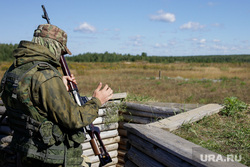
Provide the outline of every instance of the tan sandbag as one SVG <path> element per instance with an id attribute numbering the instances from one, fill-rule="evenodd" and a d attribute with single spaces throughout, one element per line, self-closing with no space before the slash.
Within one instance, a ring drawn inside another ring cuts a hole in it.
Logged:
<path id="1" fill-rule="evenodd" d="M 8 136 L 4 135 L 0 135 L 0 139 L 1 143 L 10 143 L 12 140 L 13 136 L 9 135 Z"/>

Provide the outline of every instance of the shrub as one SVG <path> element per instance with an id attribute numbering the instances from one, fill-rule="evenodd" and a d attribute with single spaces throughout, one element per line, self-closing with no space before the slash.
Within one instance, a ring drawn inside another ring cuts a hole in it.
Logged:
<path id="1" fill-rule="evenodd" d="M 238 112 L 243 112 L 241 111 L 247 110 L 248 106 L 247 104 L 242 101 L 241 101 L 236 97 L 228 97 L 224 99 L 224 107 L 221 112 L 222 115 L 229 116 L 233 116 L 237 115 Z"/>

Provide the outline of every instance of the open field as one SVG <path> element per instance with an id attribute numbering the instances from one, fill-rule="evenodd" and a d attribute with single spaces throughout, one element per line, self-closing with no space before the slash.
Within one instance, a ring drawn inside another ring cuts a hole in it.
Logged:
<path id="1" fill-rule="evenodd" d="M 76 77 L 80 94 L 90 96 L 100 81 L 109 84 L 113 89 L 115 93 L 127 92 L 128 96 L 127 100 L 140 102 L 151 101 L 181 103 L 223 103 L 225 98 L 234 96 L 250 105 L 250 63 L 182 63 L 156 64 L 141 62 L 131 63 L 127 62 L 115 63 L 82 63 L 68 62 L 70 70 Z M 232 154 L 242 155 L 243 159 L 241 163 L 249 165 L 247 158 L 249 154 L 249 123 L 249 111 L 241 114 L 235 119 L 217 114 L 205 118 L 197 123 L 184 125 L 181 129 L 174 133 L 193 142 L 223 155 Z M 11 63 L 5 62 L 0 62 L 0 79 Z M 161 74 L 161 78 L 159 78 L 159 70 Z"/>
<path id="2" fill-rule="evenodd" d="M 80 94 L 90 96 L 100 81 L 109 84 L 113 89 L 115 93 L 128 92 L 128 101 L 149 101 L 184 103 L 222 103 L 225 97 L 236 96 L 241 100 L 249 104 L 250 102 L 250 63 L 181 63 L 157 64 L 142 62 L 136 62 L 132 63 L 128 62 L 112 63 L 82 63 L 68 62 L 70 70 L 76 77 Z M 11 63 L 0 62 L 0 77 L 2 78 L 4 72 Z M 161 78 L 159 80 L 159 70 L 161 74 Z"/>

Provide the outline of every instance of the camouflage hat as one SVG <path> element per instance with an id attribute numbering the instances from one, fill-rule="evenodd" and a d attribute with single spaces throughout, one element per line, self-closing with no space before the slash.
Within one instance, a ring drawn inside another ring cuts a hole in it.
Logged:
<path id="1" fill-rule="evenodd" d="M 57 41 L 63 45 L 63 46 L 67 52 L 67 53 L 71 55 L 72 54 L 69 50 L 66 45 L 67 41 L 67 36 L 66 32 L 65 32 L 56 26 L 49 24 L 41 24 L 43 25 L 39 25 L 37 29 L 36 29 L 34 33 L 34 37 L 44 37 L 56 40 Z"/>

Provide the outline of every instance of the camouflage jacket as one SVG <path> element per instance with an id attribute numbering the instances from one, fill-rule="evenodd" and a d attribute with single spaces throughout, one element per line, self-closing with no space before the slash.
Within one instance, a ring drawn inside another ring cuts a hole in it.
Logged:
<path id="1" fill-rule="evenodd" d="M 63 82 L 61 75 L 57 69 L 60 65 L 53 54 L 45 47 L 28 41 L 21 41 L 18 48 L 14 52 L 15 59 L 13 64 L 5 74 L 6 75 L 12 71 L 17 71 L 18 68 L 22 69 L 26 67 L 29 67 L 37 62 L 44 62 L 48 65 L 36 67 L 37 69 L 27 73 L 19 84 L 16 93 L 17 98 L 13 98 L 13 90 L 8 92 L 9 86 L 3 86 L 3 81 L 0 88 L 0 92 L 3 92 L 2 99 L 7 109 L 9 108 L 25 114 L 25 116 L 29 116 L 33 122 L 37 122 L 40 124 L 47 121 L 52 122 L 53 125 L 57 125 L 64 134 L 70 133 L 76 131 L 76 136 L 79 135 L 77 130 L 91 123 L 98 115 L 98 110 L 101 105 L 99 99 L 93 98 L 81 107 L 76 104 L 71 96 L 67 91 Z M 20 150 L 24 152 L 29 150 L 29 147 L 37 147 L 36 144 L 30 144 L 27 139 L 20 141 L 20 132 L 15 141 L 15 133 L 12 141 L 18 143 L 17 150 Z M 69 140 L 67 146 L 69 151 L 73 147 L 78 147 L 79 154 L 81 155 L 81 149 L 79 145 L 70 144 Z M 67 162 L 75 161 L 74 159 L 70 161 L 70 152 L 67 155 Z M 69 136 L 65 136 L 70 140 L 76 137 Z M 51 163 L 60 163 L 63 161 L 51 161 Z M 14 119 L 18 114 L 13 115 L 15 116 L 9 117 Z M 60 146 L 65 145 L 65 142 L 61 142 Z M 41 158 L 34 156 L 32 157 L 42 160 Z M 50 146 L 43 150 L 48 152 L 47 148 L 52 147 Z M 34 152 L 34 149 L 42 149 L 40 148 L 32 148 Z M 62 149 L 61 154 L 65 154 Z M 33 141 L 31 142 L 35 143 L 37 142 Z M 55 148 L 56 151 L 59 148 Z M 73 150 L 74 153 L 77 150 Z M 49 163 L 50 161 L 45 161 Z"/>

